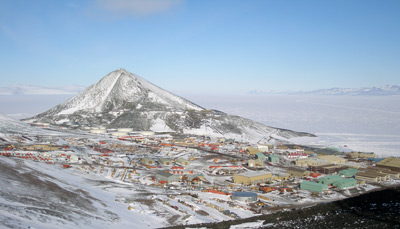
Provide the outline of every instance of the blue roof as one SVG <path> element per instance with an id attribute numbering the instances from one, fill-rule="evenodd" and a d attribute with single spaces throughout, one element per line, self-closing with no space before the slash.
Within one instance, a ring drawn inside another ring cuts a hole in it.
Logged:
<path id="1" fill-rule="evenodd" d="M 385 159 L 386 158 L 369 158 L 367 159 L 375 162 L 379 162 Z"/>
<path id="2" fill-rule="evenodd" d="M 249 192 L 234 192 L 236 193 L 232 193 L 232 196 L 247 197 L 256 197 L 258 196 L 257 193 Z"/>

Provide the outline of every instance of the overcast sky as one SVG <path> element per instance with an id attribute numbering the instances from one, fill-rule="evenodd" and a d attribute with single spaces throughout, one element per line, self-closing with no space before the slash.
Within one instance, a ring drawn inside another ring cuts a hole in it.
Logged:
<path id="1" fill-rule="evenodd" d="M 146 79 L 163 88 L 175 93 L 239 94 L 254 90 L 309 90 L 334 87 L 349 87 L 382 86 L 388 84 L 400 84 L 400 1 L 396 0 L 314 0 L 288 0 L 284 1 L 272 0 L 220 0 L 216 1 L 198 0 L 111 0 L 0 0 L 0 86 L 23 84 L 54 86 L 75 84 L 85 86 L 91 85 L 110 72 L 121 67 Z"/>

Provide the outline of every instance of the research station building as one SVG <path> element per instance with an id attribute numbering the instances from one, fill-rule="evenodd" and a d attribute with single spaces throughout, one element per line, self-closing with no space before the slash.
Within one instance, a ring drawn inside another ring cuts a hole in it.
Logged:
<path id="1" fill-rule="evenodd" d="M 247 172 L 240 174 L 235 174 L 233 177 L 234 183 L 236 183 L 246 185 L 254 185 L 260 183 L 264 183 L 271 180 L 272 176 L 272 174 L 268 172 L 262 171 L 250 171 L 252 172 Z"/>

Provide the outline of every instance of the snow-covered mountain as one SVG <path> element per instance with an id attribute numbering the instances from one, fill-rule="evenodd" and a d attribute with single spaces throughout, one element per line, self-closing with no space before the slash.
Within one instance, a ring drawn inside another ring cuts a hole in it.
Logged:
<path id="1" fill-rule="evenodd" d="M 249 94 L 257 95 L 266 94 L 278 94 L 301 95 L 340 95 L 363 96 L 383 96 L 400 95 L 400 86 L 392 85 L 387 85 L 380 87 L 374 87 L 352 88 L 335 88 L 323 89 L 308 91 L 285 91 L 281 92 L 273 91 L 263 91 L 255 90 L 249 91 Z"/>
<path id="2" fill-rule="evenodd" d="M 76 85 L 71 85 L 63 87 L 48 87 L 29 85 L 25 85 L 22 84 L 18 85 L 4 87 L 0 87 L 0 95 L 51 95 L 49 94 L 56 95 L 67 95 L 72 94 L 70 95 L 76 94 L 85 89 L 85 87 Z"/>
<path id="3" fill-rule="evenodd" d="M 294 93 L 297 94 L 302 94 L 323 95 L 359 95 L 378 96 L 399 95 L 400 95 L 400 86 L 392 85 L 385 85 L 387 86 L 378 87 L 374 87 L 352 88 L 337 88 L 323 89 L 312 91 Z"/>
<path id="4" fill-rule="evenodd" d="M 241 117 L 229 115 L 219 111 L 205 109 L 183 98 L 166 91 L 142 78 L 123 69 L 119 69 L 110 73 L 95 84 L 89 87 L 76 96 L 61 104 L 45 112 L 26 120 L 30 122 L 47 122 L 59 125 L 68 122 L 74 122 L 81 125 L 98 126 L 105 126 L 111 128 L 129 127 L 137 130 L 170 131 L 187 134 L 219 136 L 226 136 L 236 138 L 245 138 L 258 139 L 270 136 L 272 134 L 286 138 L 302 136 L 308 134 L 273 128 Z"/>

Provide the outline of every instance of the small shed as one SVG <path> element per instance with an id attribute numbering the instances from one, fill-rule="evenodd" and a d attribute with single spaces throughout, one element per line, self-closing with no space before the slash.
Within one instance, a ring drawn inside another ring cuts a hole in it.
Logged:
<path id="1" fill-rule="evenodd" d="M 171 160 L 173 159 L 167 158 L 159 158 L 158 160 L 160 163 L 161 164 L 165 166 L 172 166 L 173 161 Z"/>
<path id="2" fill-rule="evenodd" d="M 187 160 L 182 158 L 179 158 L 175 160 L 177 164 L 184 166 L 190 165 L 190 161 Z"/>
<path id="3" fill-rule="evenodd" d="M 141 161 L 143 164 L 150 165 L 154 165 L 155 163 L 155 162 L 152 158 L 146 157 L 145 157 L 141 159 Z"/>
<path id="4" fill-rule="evenodd" d="M 274 163 L 279 162 L 279 157 L 273 154 L 269 154 L 271 155 L 268 155 L 268 161 Z"/>

